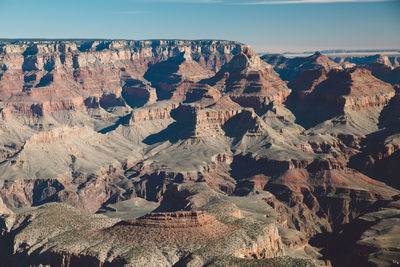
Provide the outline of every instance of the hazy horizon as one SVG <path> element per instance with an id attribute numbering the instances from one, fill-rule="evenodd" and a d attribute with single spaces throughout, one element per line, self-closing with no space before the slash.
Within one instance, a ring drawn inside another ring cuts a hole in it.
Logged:
<path id="1" fill-rule="evenodd" d="M 400 45 L 400 19 L 398 15 L 400 10 L 400 0 L 272 0 L 268 1 L 230 0 L 189 0 L 185 1 L 175 0 L 116 0 L 111 3 L 105 0 L 100 0 L 95 2 L 73 0 L 66 2 L 56 2 L 48 0 L 39 0 L 34 2 L 26 0 L 0 0 L 0 22 L 3 26 L 0 30 L 0 38 L 23 39 L 121 39 L 137 40 L 158 39 L 213 39 L 238 41 L 252 46 L 254 50 L 260 53 L 268 52 L 273 53 L 347 49 L 398 49 Z"/>

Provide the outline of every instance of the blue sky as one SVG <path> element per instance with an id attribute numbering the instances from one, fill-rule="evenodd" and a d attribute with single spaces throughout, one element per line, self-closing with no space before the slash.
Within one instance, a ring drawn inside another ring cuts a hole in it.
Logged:
<path id="1" fill-rule="evenodd" d="M 346 49 L 369 48 L 400 48 L 400 0 L 247 0 L 95 0 L 0 0 L 0 38 L 97 38 L 120 39 L 218 39 L 235 40 L 252 45 L 258 52 L 304 51 L 342 48 Z"/>

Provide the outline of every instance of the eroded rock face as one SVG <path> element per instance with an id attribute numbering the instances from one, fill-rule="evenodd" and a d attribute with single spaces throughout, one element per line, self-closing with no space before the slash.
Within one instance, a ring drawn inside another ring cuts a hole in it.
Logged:
<path id="1" fill-rule="evenodd" d="M 325 55 L 321 54 L 320 52 L 316 52 L 316 53 L 308 57 L 287 58 L 282 55 L 267 54 L 261 57 L 266 62 L 272 65 L 275 71 L 279 74 L 282 79 L 288 81 L 292 81 L 298 77 L 303 71 L 308 70 L 324 70 L 328 71 L 334 69 L 343 69 L 340 65 L 331 60 Z"/>
<path id="2" fill-rule="evenodd" d="M 357 111 L 370 110 L 378 119 L 380 111 L 386 106 L 396 93 L 393 86 L 378 79 L 372 75 L 370 71 L 364 68 L 355 68 L 344 70 L 333 70 L 329 71 L 323 70 L 312 70 L 304 71 L 299 77 L 288 85 L 294 90 L 287 104 L 292 109 L 300 123 L 307 127 L 312 126 L 342 114 L 348 114 Z M 313 114 L 312 110 L 317 110 L 317 112 Z"/>
<path id="3" fill-rule="evenodd" d="M 121 83 L 125 83 L 124 92 L 128 102 L 136 102 L 131 97 L 147 98 L 147 100 L 135 100 L 140 104 L 141 102 L 154 101 L 154 93 L 148 92 L 148 97 L 142 95 L 146 93 L 131 87 L 132 79 L 147 77 L 158 90 L 159 97 L 164 98 L 162 86 L 157 85 L 153 80 L 160 80 L 164 84 L 168 84 L 168 72 L 163 76 L 153 66 L 159 66 L 163 70 L 176 68 L 177 79 L 196 80 L 209 77 L 236 54 L 242 50 L 243 45 L 235 42 L 211 41 L 192 42 L 188 41 L 162 41 L 50 41 L 3 43 L 1 52 L 0 89 L 0 99 L 7 99 L 11 110 L 28 115 L 43 116 L 55 111 L 77 109 L 84 108 L 84 99 L 95 96 L 103 99 L 104 107 L 123 105 L 124 101 L 121 95 L 122 90 Z M 192 76 L 193 71 L 197 76 Z"/>
<path id="4" fill-rule="evenodd" d="M 398 220 L 399 206 L 398 195 L 391 201 L 382 203 L 378 201 L 375 212 L 369 212 L 361 216 L 351 223 L 345 225 L 338 230 L 326 236 L 319 236 L 316 242 L 320 242 L 321 238 L 328 238 L 331 240 L 326 247 L 327 253 L 334 259 L 333 264 L 339 266 L 396 266 L 398 261 L 398 247 L 397 245 L 399 236 L 398 231 Z"/>
<path id="5" fill-rule="evenodd" d="M 210 215 L 203 211 L 179 211 L 175 212 L 167 212 L 151 213 L 138 219 L 126 221 L 122 221 L 115 225 L 111 228 L 103 231 L 101 235 L 109 235 L 118 240 L 138 245 L 152 245 L 157 244 L 185 246 L 196 244 L 205 244 L 220 239 L 228 234 L 229 226 L 223 224 L 216 220 L 214 216 Z"/>
<path id="6" fill-rule="evenodd" d="M 389 83 L 393 85 L 400 84 L 399 66 L 399 56 L 386 56 L 377 54 L 379 55 L 366 56 L 364 57 L 341 57 L 333 58 L 334 61 L 340 64 L 349 66 L 346 68 L 351 68 L 355 66 L 359 66 L 370 70 L 375 77 Z"/>
<path id="7" fill-rule="evenodd" d="M 352 63 L 359 66 L 363 65 L 374 64 L 376 63 L 385 65 L 389 67 L 398 67 L 399 61 L 398 62 L 399 57 L 397 56 L 387 56 L 378 54 L 376 55 L 366 56 L 356 57 L 358 56 L 348 57 L 339 57 L 333 58 L 334 61 L 339 63 L 348 62 Z"/>
<path id="8" fill-rule="evenodd" d="M 168 267 L 180 262 L 193 261 L 187 255 L 195 256 L 198 262 L 213 262 L 219 260 L 226 261 L 225 257 L 248 257 L 262 259 L 271 258 L 284 255 L 283 247 L 276 226 L 272 224 L 266 225 L 256 224 L 250 220 L 226 219 L 222 223 L 206 211 L 187 211 L 151 213 L 135 220 L 123 221 L 108 218 L 103 215 L 92 215 L 84 213 L 64 204 L 53 204 L 44 205 L 36 209 L 15 214 L 2 216 L 2 238 L 0 244 L 2 248 L 6 248 L 0 256 L 2 260 L 6 259 L 10 266 L 17 266 L 21 264 L 36 266 L 43 264 L 53 264 L 59 266 L 73 266 L 78 265 L 95 266 L 131 266 L 143 263 L 154 265 L 162 264 Z M 209 248 L 212 243 L 214 248 Z M 241 222 L 247 221 L 247 225 Z"/>
<path id="9" fill-rule="evenodd" d="M 249 48 L 234 57 L 229 63 L 222 67 L 220 71 L 213 77 L 205 82 L 211 86 L 219 88 L 219 90 L 230 96 L 232 100 L 244 107 L 251 107 L 257 110 L 261 110 L 273 102 L 276 103 L 281 103 L 285 101 L 290 92 L 285 83 L 273 74 L 272 67 L 266 64 Z"/>
<path id="10" fill-rule="evenodd" d="M 337 262 L 335 256 L 314 247 L 326 248 L 328 238 L 316 243 L 317 237 L 339 233 L 344 225 L 350 225 L 390 203 L 398 195 L 397 168 L 399 161 L 399 91 L 392 81 L 396 74 L 392 68 L 389 76 L 371 67 L 345 69 L 318 53 L 303 59 L 265 58 L 273 67 L 266 63 L 247 46 L 235 42 L 215 41 L 64 41 L 22 42 L 2 43 L 0 57 L 0 181 L 1 246 L 8 252 L 0 256 L 36 266 L 44 263 L 71 267 L 75 264 L 103 266 L 144 265 L 233 265 L 242 263 L 267 264 L 277 263 L 320 265 Z M 361 249 L 353 252 L 364 260 L 372 254 Z M 88 215 L 99 211 L 117 219 Z M 47 221 L 54 223 L 49 234 Z M 397 246 L 381 246 L 396 251 Z M 284 73 L 291 82 L 282 81 Z"/>
<path id="11" fill-rule="evenodd" d="M 395 91 L 392 86 L 383 82 L 372 76 L 371 72 L 365 69 L 360 68 L 356 68 L 351 70 L 339 71 L 336 70 L 328 72 L 324 71 L 317 71 L 303 72 L 302 76 L 300 77 L 291 84 L 298 94 L 301 94 L 300 98 L 314 97 L 316 101 L 324 101 L 324 105 L 329 105 L 335 108 L 345 110 L 358 110 L 376 106 L 381 107 L 386 106 L 394 95 Z"/>

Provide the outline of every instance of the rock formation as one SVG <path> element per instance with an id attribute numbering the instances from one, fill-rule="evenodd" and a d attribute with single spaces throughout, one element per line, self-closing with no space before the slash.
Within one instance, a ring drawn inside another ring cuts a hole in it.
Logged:
<path id="1" fill-rule="evenodd" d="M 204 265 L 231 266 L 251 265 L 300 266 L 342 265 L 342 257 L 333 251 L 344 244 L 351 244 L 354 248 L 342 254 L 347 258 L 354 257 L 355 263 L 387 265 L 399 256 L 395 223 L 399 189 L 398 171 L 400 118 L 397 60 L 382 57 L 346 69 L 343 62 L 336 63 L 320 53 L 304 58 L 287 58 L 277 55 L 259 56 L 248 46 L 236 42 L 160 40 L 148 41 L 0 41 L 0 209 L 0 262 L 8 261 L 10 266 L 31 265 L 80 266 L 200 266 Z M 348 234 L 358 225 L 362 225 L 354 235 Z M 378 236 L 380 230 L 389 233 Z"/>
<path id="2" fill-rule="evenodd" d="M 380 110 L 389 103 L 390 99 L 394 96 L 395 92 L 394 88 L 390 85 L 374 77 L 369 70 L 362 68 L 353 68 L 355 69 L 325 71 L 321 70 L 314 70 L 304 71 L 299 77 L 289 84 L 294 92 L 291 104 L 294 110 L 306 113 L 305 115 L 299 114 L 299 116 L 307 116 L 313 108 L 320 108 L 325 111 L 323 115 L 332 116 L 353 111 L 359 111 L 372 108 L 379 108 Z M 313 123 L 313 119 L 309 117 L 303 120 Z M 316 119 L 320 122 L 327 119 L 327 117 Z"/>
<path id="3" fill-rule="evenodd" d="M 364 65 L 375 64 L 373 63 L 385 65 L 389 67 L 398 67 L 399 65 L 399 57 L 397 56 L 387 56 L 379 54 L 375 54 L 377 55 L 365 56 L 360 56 L 338 57 L 334 57 L 333 60 L 338 63 L 349 62 L 354 64 L 358 66 Z"/>
<path id="4" fill-rule="evenodd" d="M 327 56 L 322 54 L 319 52 L 315 52 L 313 55 L 306 57 L 286 58 L 285 56 L 272 54 L 267 54 L 261 57 L 264 61 L 272 65 L 275 71 L 279 74 L 282 79 L 287 81 L 291 81 L 298 77 L 304 70 L 322 70 L 341 69 L 341 66 L 328 58 Z"/>

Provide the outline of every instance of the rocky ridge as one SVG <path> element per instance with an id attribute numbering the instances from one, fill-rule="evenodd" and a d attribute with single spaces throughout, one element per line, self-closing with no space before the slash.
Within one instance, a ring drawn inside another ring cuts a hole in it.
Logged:
<path id="1" fill-rule="evenodd" d="M 219 41 L 155 41 L 27 41 L 1 42 L 0 58 L 0 152 L 0 193 L 2 217 L 2 246 L 14 249 L 1 256 L 21 259 L 34 266 L 49 264 L 72 266 L 79 264 L 113 266 L 142 264 L 153 265 L 237 265 L 253 263 L 280 263 L 309 266 L 338 263 L 336 256 L 324 251 L 330 239 L 314 242 L 319 235 L 340 232 L 343 225 L 352 224 L 393 201 L 400 191 L 391 168 L 398 165 L 398 87 L 383 81 L 366 67 L 345 69 L 319 53 L 307 58 L 293 59 L 263 57 L 270 65 L 265 62 L 247 46 L 235 42 Z M 44 222 L 55 220 L 50 238 L 44 238 Z M 146 244 L 146 249 L 138 249 L 137 241 Z M 290 82 L 283 82 L 284 72 Z M 105 213 L 108 217 L 90 214 Z M 63 218 L 72 218 L 67 225 Z M 32 228 L 37 235 L 30 236 Z M 386 257 L 396 257 L 396 252 Z"/>

